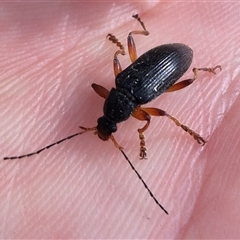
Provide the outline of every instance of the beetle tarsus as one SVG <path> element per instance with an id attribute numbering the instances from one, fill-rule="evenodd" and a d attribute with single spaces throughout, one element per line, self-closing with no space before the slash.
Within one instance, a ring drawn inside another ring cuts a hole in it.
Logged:
<path id="1" fill-rule="evenodd" d="M 186 132 L 190 134 L 199 144 L 204 145 L 206 144 L 204 143 L 208 142 L 202 138 L 204 137 L 202 137 L 197 133 L 191 129 L 187 126 L 180 123 L 179 120 L 178 120 L 172 116 L 165 112 L 165 117 L 166 115 L 169 119 L 173 120 L 176 125 L 180 127 Z"/>
<path id="2" fill-rule="evenodd" d="M 203 139 L 200 135 L 197 134 L 196 137 L 193 138 L 201 145 L 204 146 L 207 141 Z"/>
<path id="3" fill-rule="evenodd" d="M 202 137 L 197 133 L 188 127 L 184 125 L 181 125 L 182 129 L 189 133 L 199 144 L 203 146 L 204 144 L 205 146 L 206 140 L 202 139 L 204 138 Z"/>
<path id="4" fill-rule="evenodd" d="M 147 31 L 145 26 L 143 22 L 139 16 L 138 14 L 135 14 L 131 16 L 136 19 L 141 25 L 145 32 L 147 32 L 149 35 L 149 32 Z"/>
<path id="5" fill-rule="evenodd" d="M 145 137 L 143 133 L 141 132 L 139 132 L 140 146 L 140 159 L 147 159 L 147 150 L 145 144 Z"/>
<path id="6" fill-rule="evenodd" d="M 198 72 L 199 71 L 205 71 L 211 73 L 216 74 L 216 69 L 219 69 L 220 72 L 222 69 L 223 68 L 219 65 L 218 65 L 212 68 L 193 68 L 194 76 L 193 81 L 196 80 Z"/>
<path id="7" fill-rule="evenodd" d="M 106 36 L 109 40 L 110 41 L 115 44 L 116 44 L 116 46 L 120 48 L 121 52 L 124 52 L 123 56 L 124 54 L 125 56 L 125 52 L 123 44 L 116 38 L 116 36 L 110 33 Z"/>
<path id="8" fill-rule="evenodd" d="M 147 159 L 147 151 L 146 147 L 140 147 L 140 160 Z"/>

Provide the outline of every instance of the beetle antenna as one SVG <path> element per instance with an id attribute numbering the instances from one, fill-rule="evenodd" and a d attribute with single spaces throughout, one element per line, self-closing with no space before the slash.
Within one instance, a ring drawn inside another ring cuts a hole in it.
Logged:
<path id="1" fill-rule="evenodd" d="M 70 139 L 82 134 L 90 130 L 84 130 L 86 131 L 79 132 L 62 139 L 43 148 L 34 152 L 23 155 L 10 157 L 4 157 L 3 160 L 10 160 L 19 159 L 32 156 L 33 155 L 39 154 L 40 153 L 45 150 L 50 148 L 63 142 Z"/>
<path id="2" fill-rule="evenodd" d="M 158 206 L 168 215 L 168 213 L 166 209 L 160 204 L 151 191 L 145 182 L 142 178 L 141 176 L 135 168 L 125 153 L 122 149 L 119 149 L 127 161 L 131 167 L 132 169 L 136 174 L 143 184 L 145 188 L 146 188 L 150 195 Z"/>

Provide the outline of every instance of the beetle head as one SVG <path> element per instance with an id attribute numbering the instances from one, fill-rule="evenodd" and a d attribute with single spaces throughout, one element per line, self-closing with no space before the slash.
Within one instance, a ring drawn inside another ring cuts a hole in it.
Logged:
<path id="1" fill-rule="evenodd" d="M 117 128 L 116 123 L 109 121 L 105 116 L 98 118 L 97 123 L 98 121 L 97 129 L 96 133 L 101 140 L 105 141 L 109 139 L 112 133 L 117 131 Z"/>

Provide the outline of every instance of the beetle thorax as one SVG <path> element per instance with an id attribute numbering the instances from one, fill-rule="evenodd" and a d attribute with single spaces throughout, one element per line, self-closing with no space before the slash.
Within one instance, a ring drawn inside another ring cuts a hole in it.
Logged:
<path id="1" fill-rule="evenodd" d="M 110 121 L 115 123 L 119 123 L 128 119 L 133 111 L 136 107 L 137 105 L 135 104 L 133 96 L 127 91 L 124 89 L 118 89 L 112 88 L 108 96 L 105 101 L 103 110 L 104 112 L 104 117 L 108 119 Z"/>

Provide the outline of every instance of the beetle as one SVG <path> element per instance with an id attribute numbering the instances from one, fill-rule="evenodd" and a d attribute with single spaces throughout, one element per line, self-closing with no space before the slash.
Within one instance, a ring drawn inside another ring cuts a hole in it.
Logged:
<path id="1" fill-rule="evenodd" d="M 143 128 L 138 129 L 140 144 L 140 158 L 145 159 L 147 155 L 144 132 L 149 128 L 151 116 L 165 116 L 174 121 L 176 125 L 181 127 L 185 131 L 189 133 L 198 143 L 203 145 L 207 142 L 200 135 L 187 126 L 180 123 L 177 119 L 161 109 L 155 108 L 144 108 L 140 106 L 153 100 L 164 92 L 172 92 L 186 87 L 194 82 L 197 77 L 198 71 L 206 71 L 215 74 L 216 69 L 221 69 L 220 64 L 213 68 L 193 68 L 194 77 L 191 79 L 187 79 L 175 84 L 189 68 L 192 62 L 193 56 L 193 52 L 191 48 L 184 44 L 180 43 L 173 43 L 158 46 L 146 52 L 138 58 L 134 41 L 132 35 L 135 34 L 150 35 L 137 13 L 131 16 L 139 21 L 143 29 L 142 31 L 131 31 L 127 38 L 129 54 L 132 64 L 122 71 L 120 63 L 118 59 L 119 54 L 125 55 L 126 54 L 123 46 L 114 35 L 108 33 L 107 37 L 121 49 L 115 53 L 113 63 L 116 88 L 113 88 L 109 91 L 103 87 L 94 83 L 92 86 L 96 93 L 105 99 L 103 110 L 104 115 L 97 120 L 98 126 L 91 128 L 80 127 L 87 131 L 95 131 L 99 138 L 105 141 L 111 139 L 117 148 L 121 149 L 122 147 L 118 145 L 112 134 L 117 131 L 117 124 L 127 120 L 131 115 L 137 119 L 143 121 L 147 121 Z"/>
<path id="2" fill-rule="evenodd" d="M 103 115 L 97 121 L 97 126 L 89 128 L 80 126 L 83 131 L 76 133 L 49 145 L 37 151 L 23 155 L 11 157 L 5 157 L 4 160 L 12 159 L 19 159 L 37 154 L 47 149 L 64 141 L 92 130 L 101 140 L 105 141 L 111 139 L 115 146 L 121 151 L 123 155 L 144 185 L 153 199 L 164 212 L 168 214 L 164 207 L 160 204 L 133 165 L 128 158 L 123 149 L 117 142 L 112 134 L 117 131 L 117 124 L 126 120 L 131 116 L 142 121 L 146 121 L 146 123 L 142 128 L 138 129 L 140 144 L 140 158 L 144 160 L 147 156 L 147 151 L 144 133 L 150 125 L 151 116 L 165 116 L 172 120 L 175 124 L 191 135 L 199 144 L 204 145 L 206 140 L 187 126 L 182 124 L 174 117 L 165 111 L 157 108 L 140 106 L 153 100 L 163 93 L 176 91 L 186 87 L 193 83 L 197 78 L 199 71 L 205 71 L 216 74 L 216 69 L 221 69 L 221 65 L 211 68 L 193 68 L 194 77 L 176 83 L 190 67 L 193 57 L 193 52 L 191 48 L 184 44 L 180 43 L 174 43 L 161 45 L 149 50 L 138 58 L 133 35 L 138 34 L 147 36 L 149 33 L 139 16 L 136 14 L 131 17 L 136 19 L 140 24 L 143 30 L 130 32 L 127 38 L 129 55 L 132 63 L 123 71 L 117 55 L 126 55 L 124 47 L 118 39 L 112 34 L 108 34 L 107 38 L 119 48 L 114 54 L 113 65 L 115 77 L 115 85 L 117 86 L 109 91 L 105 88 L 93 82 L 92 87 L 97 94 L 105 99 L 103 110 Z"/>

